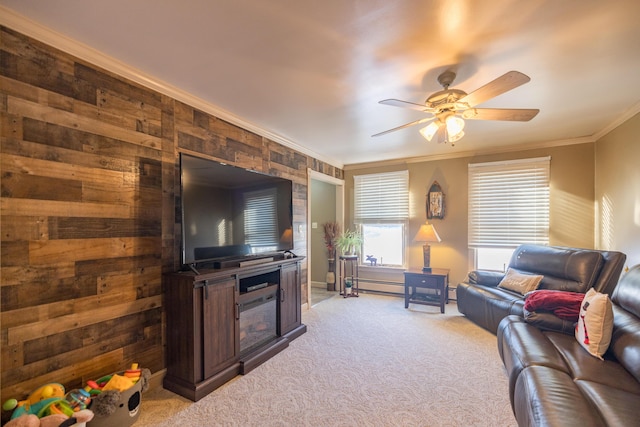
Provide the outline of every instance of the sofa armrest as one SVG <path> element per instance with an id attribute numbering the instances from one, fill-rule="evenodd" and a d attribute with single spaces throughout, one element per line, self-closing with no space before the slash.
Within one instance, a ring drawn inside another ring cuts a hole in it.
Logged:
<path id="1" fill-rule="evenodd" d="M 473 284 L 487 286 L 496 287 L 500 282 L 504 276 L 503 272 L 494 271 L 486 270 L 475 270 L 468 273 L 468 283 Z"/>

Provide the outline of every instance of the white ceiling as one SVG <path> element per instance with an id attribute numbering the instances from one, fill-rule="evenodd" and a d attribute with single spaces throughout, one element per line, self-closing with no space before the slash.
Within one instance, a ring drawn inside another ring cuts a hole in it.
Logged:
<path id="1" fill-rule="evenodd" d="M 640 2 L 636 0 L 363 0 L 184 0 L 180 1 L 130 0 L 89 1 L 83 0 L 0 0 L 0 4 L 27 21 L 32 21 L 134 68 L 148 81 L 158 81 L 199 98 L 221 116 L 338 166 L 406 158 L 433 158 L 590 141 L 640 110 Z M 453 67 L 459 74 L 451 87 L 470 92 L 513 69 L 531 76 L 531 81 L 478 107 L 513 108 L 540 108 L 540 113 L 531 122 L 467 121 L 464 138 L 454 145 L 425 142 L 415 126 L 372 139 L 373 134 L 425 117 L 425 113 L 377 104 L 381 99 L 396 98 L 421 104 L 429 94 L 442 89 L 436 80 L 441 71 Z"/>

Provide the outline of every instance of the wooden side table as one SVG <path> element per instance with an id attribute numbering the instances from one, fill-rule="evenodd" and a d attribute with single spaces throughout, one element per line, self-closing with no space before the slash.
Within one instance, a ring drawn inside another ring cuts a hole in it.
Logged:
<path id="1" fill-rule="evenodd" d="M 418 269 L 412 270 L 408 270 L 404 272 L 405 280 L 405 308 L 408 308 L 409 304 L 412 303 L 425 305 L 440 306 L 441 313 L 445 313 L 445 306 L 448 302 L 448 279 L 449 269 L 439 269 L 433 268 L 431 272 L 424 272 Z M 435 290 L 435 295 L 417 292 L 419 288 Z"/>

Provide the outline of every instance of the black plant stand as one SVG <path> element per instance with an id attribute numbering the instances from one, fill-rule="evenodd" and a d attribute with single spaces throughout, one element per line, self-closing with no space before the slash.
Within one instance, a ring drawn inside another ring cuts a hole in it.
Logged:
<path id="1" fill-rule="evenodd" d="M 358 297 L 359 288 L 358 263 L 358 255 L 344 255 L 339 257 L 340 263 L 340 293 L 344 298 L 351 297 Z M 350 281 L 352 285 L 350 293 L 347 291 L 346 282 Z"/>

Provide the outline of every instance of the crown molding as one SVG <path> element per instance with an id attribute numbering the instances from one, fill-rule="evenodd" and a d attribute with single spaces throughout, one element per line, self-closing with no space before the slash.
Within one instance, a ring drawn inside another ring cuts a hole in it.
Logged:
<path id="1" fill-rule="evenodd" d="M 499 147 L 475 150 L 470 150 L 416 157 L 374 162 L 362 163 L 345 165 L 344 171 L 368 168 L 427 162 L 479 156 L 482 155 L 489 155 L 513 152 L 519 152 L 536 149 L 549 148 L 579 144 L 592 143 L 596 141 L 593 136 L 576 138 L 535 143 L 521 144 L 515 146 Z"/>
<path id="2" fill-rule="evenodd" d="M 292 149 L 339 168 L 344 167 L 343 163 L 319 154 L 284 137 L 243 119 L 213 104 L 116 59 L 74 39 L 64 35 L 23 16 L 10 9 L 0 5 L 0 24 L 83 60 L 163 94 L 254 133 Z"/>
<path id="3" fill-rule="evenodd" d="M 639 113 L 640 113 L 640 101 L 639 101 L 624 113 L 607 126 L 598 132 L 594 133 L 593 137 L 596 141 L 600 139 L 619 126 Z"/>

